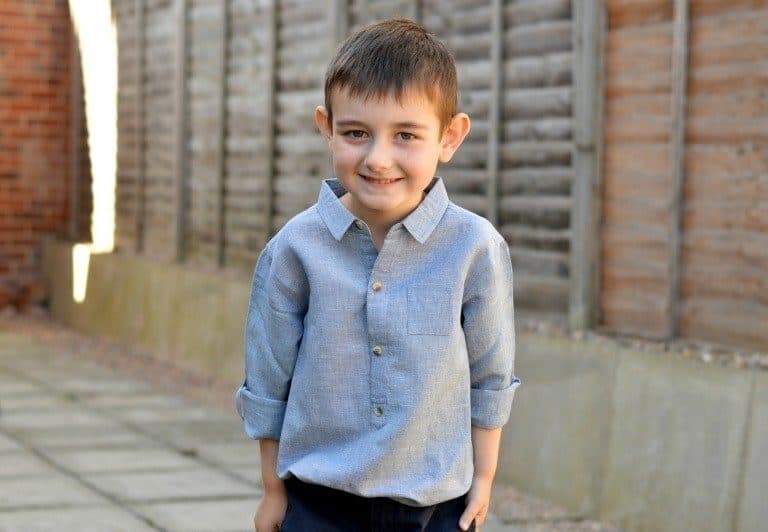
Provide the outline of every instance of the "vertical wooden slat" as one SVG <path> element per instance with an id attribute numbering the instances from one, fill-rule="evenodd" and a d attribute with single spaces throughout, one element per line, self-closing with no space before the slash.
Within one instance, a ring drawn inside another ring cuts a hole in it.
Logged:
<path id="1" fill-rule="evenodd" d="M 669 249 L 668 271 L 669 275 L 669 310 L 667 328 L 667 338 L 677 337 L 679 330 L 681 253 L 682 227 L 682 190 L 685 170 L 684 165 L 688 54 L 689 13 L 687 0 L 675 0 L 674 9 L 671 91 L 671 111 L 670 158 L 672 165 L 672 194 L 670 206 Z"/>
<path id="2" fill-rule="evenodd" d="M 420 0 L 410 0 L 409 11 L 408 17 L 412 20 L 418 23 L 422 23 L 422 8 Z"/>
<path id="3" fill-rule="evenodd" d="M 266 23 L 267 39 L 265 51 L 266 57 L 265 66 L 267 73 L 267 77 L 265 89 L 265 130 L 266 134 L 265 187 L 263 208 L 264 222 L 264 233 L 265 237 L 262 248 L 273 234 L 273 207 L 275 172 L 275 148 L 277 131 L 275 126 L 276 116 L 277 53 L 278 27 L 277 11 L 278 7 L 278 0 L 271 0 L 268 10 L 268 14 Z M 259 28 L 253 31 L 261 31 Z"/>
<path id="4" fill-rule="evenodd" d="M 144 49 L 145 45 L 144 34 L 144 0 L 134 0 L 136 23 L 135 27 L 136 37 L 136 52 L 137 56 L 136 65 L 137 70 L 136 77 L 136 96 L 137 100 L 136 111 L 136 159 L 135 163 L 136 171 L 136 195 L 136 213 L 135 253 L 142 253 L 144 246 L 144 234 L 145 200 L 144 196 L 145 180 L 144 113 Z"/>
<path id="5" fill-rule="evenodd" d="M 571 219 L 572 237 L 570 243 L 570 286 L 569 321 L 572 329 L 588 328 L 596 323 L 598 306 L 599 226 L 601 174 L 603 55 L 606 17 L 603 2 L 596 0 L 572 0 L 574 22 L 573 39 L 574 60 L 573 65 L 574 95 L 573 99 L 574 171 Z"/>
<path id="6" fill-rule="evenodd" d="M 332 0 L 332 5 L 329 11 L 329 35 L 331 40 L 329 48 L 329 57 L 332 57 L 339 43 L 346 37 L 349 26 L 349 17 L 348 12 L 349 8 L 349 4 L 348 0 Z"/>
<path id="7" fill-rule="evenodd" d="M 70 131 L 69 192 L 70 196 L 69 201 L 69 238 L 74 241 L 80 238 L 80 222 L 81 218 L 80 207 L 81 181 L 81 163 L 83 110 L 81 69 L 78 39 L 73 30 L 70 34 L 71 50 L 71 65 L 70 100 L 69 104 L 70 112 Z"/>
<path id="8" fill-rule="evenodd" d="M 337 47 L 347 34 L 349 25 L 349 4 L 348 0 L 332 0 L 331 4 L 331 8 L 328 13 L 329 35 L 329 43 L 327 56 L 329 60 L 334 56 Z M 332 160 L 329 158 L 326 165 L 326 176 L 330 177 L 334 175 Z"/>
<path id="9" fill-rule="evenodd" d="M 183 263 L 185 251 L 185 224 L 186 216 L 185 210 L 186 181 L 188 172 L 186 147 L 187 143 L 187 111 L 185 82 L 187 75 L 186 69 L 187 57 L 186 23 L 187 15 L 187 0 L 175 0 L 175 8 L 176 12 L 174 88 L 175 101 L 174 118 L 175 128 L 174 179 L 175 183 L 174 194 L 175 232 L 174 230 L 175 260 Z"/>
<path id="10" fill-rule="evenodd" d="M 490 75 L 490 98 L 488 115 L 489 127 L 488 133 L 487 186 L 486 192 L 487 208 L 486 217 L 494 226 L 498 227 L 499 221 L 499 162 L 499 148 L 502 124 L 503 94 L 502 80 L 503 76 L 503 60 L 504 8 L 502 0 L 491 0 L 491 32 L 490 55 L 491 70 Z"/>
<path id="11" fill-rule="evenodd" d="M 225 0 L 218 3 L 220 10 L 220 33 L 218 61 L 219 67 L 215 84 L 218 89 L 216 107 L 218 114 L 218 125 L 215 134 L 217 141 L 214 155 L 215 161 L 214 165 L 216 185 L 215 189 L 214 212 L 216 245 L 216 264 L 224 267 L 226 238 L 225 231 L 225 208 L 224 197 L 225 193 L 227 112 L 226 108 L 227 92 L 227 61 L 228 23 L 228 2 Z"/>

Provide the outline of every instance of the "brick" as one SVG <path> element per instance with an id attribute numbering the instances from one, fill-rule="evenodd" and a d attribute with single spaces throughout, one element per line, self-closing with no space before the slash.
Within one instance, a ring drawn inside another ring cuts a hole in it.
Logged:
<path id="1" fill-rule="evenodd" d="M 69 47 L 72 34 L 67 0 L 42 0 L 24 2 L 0 0 L 0 77 L 3 81 L 0 91 L 0 266 L 0 291 L 15 298 L 15 304 L 23 306 L 35 303 L 42 298 L 39 246 L 41 236 L 45 234 L 64 234 L 68 226 L 67 212 L 68 202 L 70 68 Z M 8 302 L 0 297 L 0 307 Z"/>

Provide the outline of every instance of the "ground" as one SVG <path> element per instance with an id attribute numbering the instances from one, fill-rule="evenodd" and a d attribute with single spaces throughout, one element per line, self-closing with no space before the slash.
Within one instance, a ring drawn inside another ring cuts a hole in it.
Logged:
<path id="1" fill-rule="evenodd" d="M 24 316 L 7 312 L 0 317 L 0 531 L 59 530 L 169 530 L 251 530 L 250 521 L 261 494 L 258 444 L 244 436 L 232 401 L 237 383 L 220 382 L 191 368 L 185 368 L 131 345 L 79 333 L 54 322 L 41 310 Z M 511 486 L 495 483 L 490 516 L 482 531 L 612 531 L 618 528 L 582 519 L 544 501 L 528 496 Z"/>

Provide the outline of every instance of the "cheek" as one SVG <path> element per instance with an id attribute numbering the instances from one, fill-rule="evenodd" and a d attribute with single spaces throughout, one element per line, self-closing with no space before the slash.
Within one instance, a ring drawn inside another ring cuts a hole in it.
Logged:
<path id="1" fill-rule="evenodd" d="M 339 143 L 335 143 L 332 148 L 332 153 L 334 161 L 336 165 L 341 165 L 356 164 L 360 156 L 360 149 L 357 148 L 348 144 Z"/>
<path id="2" fill-rule="evenodd" d="M 433 173 L 437 163 L 437 154 L 433 154 L 432 152 L 422 152 L 416 152 L 405 154 L 403 161 L 403 165 L 408 167 L 410 171 L 417 174 L 428 173 Z"/>

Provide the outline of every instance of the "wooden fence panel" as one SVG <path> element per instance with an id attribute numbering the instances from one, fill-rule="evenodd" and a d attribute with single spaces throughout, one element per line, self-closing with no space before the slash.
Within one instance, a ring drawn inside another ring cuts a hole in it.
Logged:
<path id="1" fill-rule="evenodd" d="M 239 0 L 230 2 L 227 78 L 227 116 L 226 165 L 225 170 L 226 182 L 224 202 L 225 265 L 239 271 L 251 271 L 270 231 L 271 212 L 266 216 L 266 210 L 271 211 L 272 145 L 272 103 L 274 82 L 273 47 L 274 17 L 273 8 L 275 1 Z"/>
<path id="2" fill-rule="evenodd" d="M 458 205 L 485 217 L 489 212 L 487 190 L 489 178 L 487 170 L 491 103 L 491 68 L 490 64 L 491 46 L 491 12 L 486 2 L 475 2 L 457 1 L 447 11 L 436 3 L 424 7 L 425 26 L 444 41 L 455 55 L 459 89 L 458 110 L 469 114 L 471 122 L 471 129 L 463 144 L 448 164 L 439 166 L 438 173 L 444 177 L 447 190 L 452 200 Z"/>
<path id="3" fill-rule="evenodd" d="M 533 0 L 506 4 L 504 8 L 503 37 L 503 68 L 501 118 L 498 225 L 500 231 L 508 241 L 515 270 L 516 301 L 520 306 L 549 312 L 567 313 L 569 297 L 569 261 L 571 230 L 570 225 L 573 139 L 572 126 L 572 3 L 567 0 Z"/>
<path id="4" fill-rule="evenodd" d="M 277 15 L 277 80 L 275 133 L 274 228 L 279 229 L 294 215 L 313 204 L 317 198 L 320 179 L 328 176 L 329 158 L 326 145 L 313 123 L 314 107 L 323 101 L 322 90 L 323 77 L 330 52 L 328 3 L 303 0 L 284 0 L 279 3 Z"/>
<path id="5" fill-rule="evenodd" d="M 690 58 L 688 116 L 686 135 L 682 255 L 680 330 L 682 336 L 759 349 L 768 348 L 768 100 L 765 95 L 768 81 L 768 2 L 733 2 L 721 0 L 691 1 Z"/>
<path id="6" fill-rule="evenodd" d="M 616 0 L 608 2 L 608 31 L 606 57 L 603 179 L 601 312 L 604 326 L 619 331 L 657 336 L 666 335 L 670 305 L 668 294 L 670 279 L 668 268 L 669 247 L 670 201 L 672 194 L 672 164 L 670 151 L 671 95 L 672 0 L 656 0 L 639 3 Z"/>
<path id="7" fill-rule="evenodd" d="M 139 38 L 143 38 L 138 29 L 136 8 L 138 3 L 134 0 L 112 0 L 112 11 L 115 16 L 118 51 L 118 59 L 117 136 L 118 140 L 116 177 L 115 218 L 115 247 L 118 251 L 133 252 L 137 247 L 137 221 L 138 213 L 137 182 L 139 178 L 138 155 L 138 100 L 139 89 L 138 66 Z"/>
<path id="8" fill-rule="evenodd" d="M 143 135 L 145 150 L 144 181 L 143 251 L 151 257 L 169 261 L 175 259 L 176 253 L 174 242 L 176 218 L 174 209 L 174 116 L 173 70 L 175 49 L 174 44 L 175 18 L 171 0 L 152 0 L 145 3 L 145 32 L 143 96 L 144 100 L 143 125 Z"/>
<path id="9" fill-rule="evenodd" d="M 328 151 L 313 122 L 313 108 L 323 102 L 322 83 L 328 59 L 339 39 L 365 24 L 395 15 L 413 17 L 449 44 L 457 59 L 461 110 L 469 113 L 474 127 L 450 165 L 438 167 L 454 202 L 492 220 L 509 243 L 516 274 L 516 302 L 520 307 L 564 314 L 568 309 L 574 267 L 583 281 L 589 274 L 586 254 L 574 254 L 573 216 L 587 191 L 574 197 L 574 68 L 586 47 L 574 48 L 573 0 L 336 0 L 327 3 L 304 0 L 126 0 L 111 0 L 117 28 L 119 66 L 116 243 L 118 250 L 143 253 L 169 262 L 178 258 L 208 268 L 226 267 L 244 275 L 250 272 L 263 245 L 287 220 L 316 201 L 321 179 L 331 176 Z M 768 107 L 766 103 L 768 3 L 751 0 L 690 0 L 689 36 L 675 57 L 687 60 L 687 72 L 673 72 L 674 0 L 608 0 L 604 56 L 601 177 L 601 197 L 592 197 L 600 207 L 598 311 L 607 329 L 659 337 L 675 334 L 750 347 L 768 346 L 768 180 Z M 590 307 L 589 292 L 581 291 L 580 305 Z M 679 125 L 685 137 L 672 136 Z"/>
<path id="10" fill-rule="evenodd" d="M 218 134 L 220 115 L 218 104 L 222 88 L 219 77 L 224 27 L 220 0 L 190 0 L 187 30 L 189 36 L 187 53 L 188 69 L 187 87 L 188 139 L 187 147 L 188 159 L 187 193 L 185 247 L 186 260 L 192 264 L 210 267 L 217 265 L 218 237 L 217 215 L 219 195 L 218 184 L 219 144 L 220 138 Z"/>

